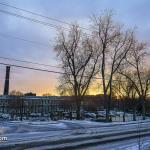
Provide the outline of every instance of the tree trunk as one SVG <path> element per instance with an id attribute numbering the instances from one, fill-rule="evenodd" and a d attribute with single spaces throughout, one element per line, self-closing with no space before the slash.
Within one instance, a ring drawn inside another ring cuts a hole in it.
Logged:
<path id="1" fill-rule="evenodd" d="M 143 100 L 142 105 L 142 112 L 143 120 L 145 120 L 145 100 Z"/>
<path id="2" fill-rule="evenodd" d="M 133 121 L 136 121 L 136 107 L 134 106 L 133 119 Z"/>
<path id="3" fill-rule="evenodd" d="M 76 113 L 76 119 L 79 120 L 81 119 L 81 102 L 80 98 L 76 98 L 76 108 L 77 106 Z"/>
<path id="4" fill-rule="evenodd" d="M 110 116 L 109 118 L 111 104 L 112 98 L 112 79 L 110 79 L 110 83 L 109 87 L 110 91 L 109 95 L 107 99 L 107 103 L 106 114 L 106 121 L 109 122 L 110 122 Z"/>
<path id="5" fill-rule="evenodd" d="M 111 97 L 107 97 L 107 101 L 106 114 L 106 121 L 109 122 L 110 122 L 109 113 L 110 115 L 110 105 L 111 99 L 110 101 Z"/>
<path id="6" fill-rule="evenodd" d="M 142 115 L 144 121 L 145 119 L 145 100 L 144 96 L 141 96 L 140 99 L 142 107 Z"/>
<path id="7" fill-rule="evenodd" d="M 21 103 L 20 115 L 20 119 L 22 122 L 23 117 L 23 113 L 24 103 L 23 99 L 20 99 Z"/>
<path id="8" fill-rule="evenodd" d="M 106 121 L 109 121 L 109 114 L 108 101 L 109 101 L 108 98 L 107 94 L 104 92 L 104 98 L 105 104 L 106 114 L 105 119 L 106 117 Z"/>
<path id="9" fill-rule="evenodd" d="M 123 101 L 123 113 L 124 111 L 123 116 L 123 122 L 125 122 L 125 112 L 126 114 L 125 109 L 125 98 Z"/>
<path id="10" fill-rule="evenodd" d="M 76 115 L 77 113 L 76 118 L 78 120 L 82 119 L 81 118 L 80 113 L 80 110 L 81 112 L 80 107 L 77 107 Z"/>

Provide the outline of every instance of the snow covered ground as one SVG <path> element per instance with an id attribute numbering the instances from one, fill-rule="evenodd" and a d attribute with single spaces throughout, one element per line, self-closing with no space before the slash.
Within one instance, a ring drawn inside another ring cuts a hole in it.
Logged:
<path id="1" fill-rule="evenodd" d="M 108 123 L 98 122 L 82 120 L 81 121 L 73 120 L 60 120 L 58 121 L 33 121 L 10 121 L 0 122 L 0 135 L 12 134 L 19 133 L 23 133 L 40 132 L 57 131 L 64 130 L 81 129 L 93 128 L 100 127 L 111 127 L 115 125 L 131 125 L 137 123 L 133 121 L 127 122 L 116 122 Z M 146 120 L 144 121 L 140 121 L 143 122 L 150 122 L 150 120 Z"/>
<path id="2" fill-rule="evenodd" d="M 132 130 L 137 129 L 138 131 L 139 124 L 136 124 L 138 123 L 133 121 L 127 122 L 119 122 L 105 123 L 99 122 L 85 121 L 81 121 L 71 120 L 73 121 L 67 120 L 62 120 L 58 121 L 49 121 L 45 122 L 37 121 L 33 122 L 29 121 L 18 121 L 0 122 L 0 134 L 1 138 L 3 136 L 7 137 L 7 141 L 2 143 L 0 143 L 0 146 L 9 144 L 14 143 L 22 142 L 47 140 L 48 139 L 50 140 L 55 138 L 58 139 L 62 139 L 62 137 L 69 137 L 79 135 L 77 136 L 83 135 L 87 135 L 91 134 L 91 135 L 99 133 L 103 134 L 108 133 L 112 133 L 116 131 L 120 132 L 124 130 L 129 131 L 127 130 Z M 146 121 L 141 121 L 140 126 L 142 128 L 150 127 L 150 120 L 144 120 Z M 122 142 L 121 145 L 123 146 Z"/>

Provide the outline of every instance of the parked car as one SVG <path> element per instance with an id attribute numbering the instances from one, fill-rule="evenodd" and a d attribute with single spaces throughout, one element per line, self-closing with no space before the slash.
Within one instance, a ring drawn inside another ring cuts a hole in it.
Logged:
<path id="1" fill-rule="evenodd" d="M 87 118 L 96 118 L 96 114 L 95 113 L 87 112 L 88 113 L 84 113 L 84 117 Z"/>
<path id="2" fill-rule="evenodd" d="M 11 118 L 12 117 L 8 114 L 0 114 L 0 120 L 10 120 Z"/>

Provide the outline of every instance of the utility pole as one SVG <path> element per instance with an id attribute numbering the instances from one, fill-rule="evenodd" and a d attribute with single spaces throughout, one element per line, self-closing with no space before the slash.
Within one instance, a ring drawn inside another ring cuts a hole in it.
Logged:
<path id="1" fill-rule="evenodd" d="M 10 70 L 10 66 L 6 66 L 6 72 L 5 79 L 4 90 L 3 95 L 8 95 L 9 93 L 9 84 Z"/>

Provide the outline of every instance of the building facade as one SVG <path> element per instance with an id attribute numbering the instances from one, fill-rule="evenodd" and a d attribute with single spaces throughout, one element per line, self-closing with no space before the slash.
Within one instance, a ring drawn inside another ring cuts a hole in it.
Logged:
<path id="1" fill-rule="evenodd" d="M 74 99 L 74 97 L 68 96 L 10 96 L 2 95 L 4 96 L 0 96 L 0 113 L 11 114 L 12 118 L 14 117 L 12 116 L 21 116 L 19 115 L 26 116 L 51 116 L 51 114 L 60 114 L 64 112 L 75 112 L 76 110 L 76 103 Z M 103 99 L 98 96 L 86 96 L 83 101 L 82 105 L 82 109 L 86 111 L 95 111 L 100 109 L 104 107 L 104 103 Z"/>

